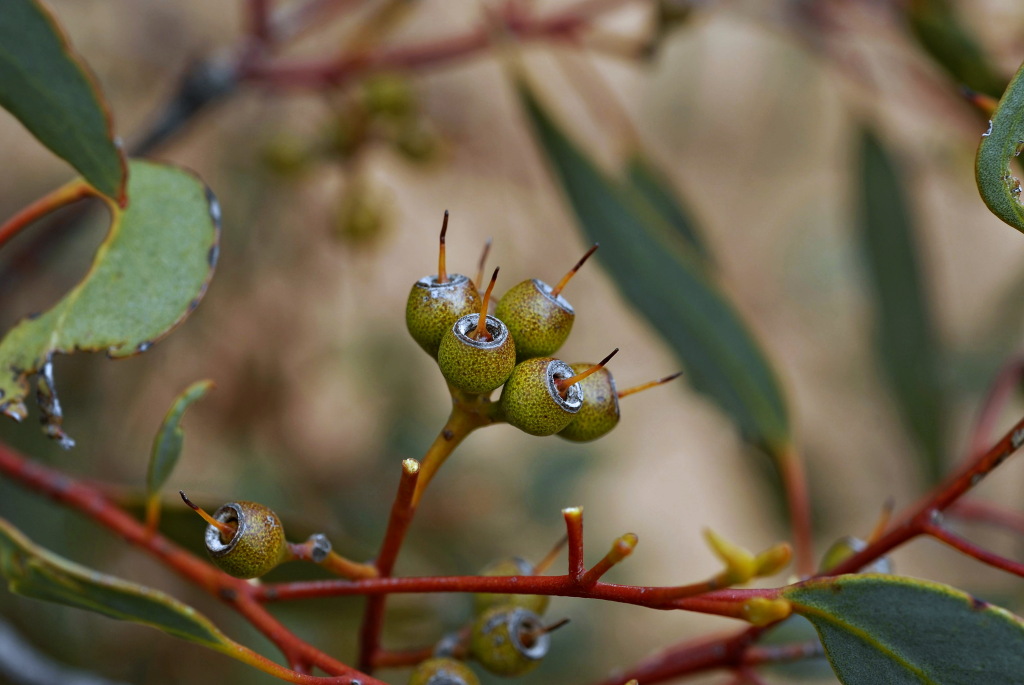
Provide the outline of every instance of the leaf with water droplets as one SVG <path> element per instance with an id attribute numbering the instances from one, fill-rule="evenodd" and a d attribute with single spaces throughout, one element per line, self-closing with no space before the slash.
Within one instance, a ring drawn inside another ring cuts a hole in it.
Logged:
<path id="1" fill-rule="evenodd" d="M 112 217 L 109 233 L 97 251 L 87 276 L 47 312 L 21 320 L 0 342 L 0 412 L 18 420 L 25 417 L 30 374 L 42 372 L 51 417 L 57 406 L 49 364 L 55 354 L 69 354 L 79 350 L 104 351 L 114 359 L 144 352 L 193 312 L 205 292 L 217 261 L 220 207 L 204 184 L 193 174 L 175 167 L 133 160 L 128 191 L 131 203 L 124 211 L 108 201 Z M 62 437 L 58 422 L 54 437 Z"/>
<path id="2" fill-rule="evenodd" d="M 1009 166 L 1024 148 L 1024 64 L 1006 89 L 981 140 L 976 157 L 976 179 L 982 198 L 991 211 L 1006 223 L 1024 233 L 1024 207 L 1021 203 L 1021 183 Z"/>

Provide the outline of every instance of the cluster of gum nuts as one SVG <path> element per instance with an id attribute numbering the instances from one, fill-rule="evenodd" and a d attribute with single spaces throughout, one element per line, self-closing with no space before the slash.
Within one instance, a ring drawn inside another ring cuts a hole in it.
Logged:
<path id="1" fill-rule="evenodd" d="M 435 359 L 450 387 L 468 395 L 485 396 L 504 385 L 498 403 L 502 420 L 530 434 L 540 436 L 556 434 L 568 440 L 582 442 L 597 439 L 612 430 L 619 422 L 619 398 L 674 379 L 678 374 L 618 392 L 611 374 L 604 366 L 619 349 L 615 350 L 599 363 L 567 363 L 553 356 L 567 339 L 576 316 L 573 307 L 560 293 L 588 257 L 598 248 L 595 244 L 554 287 L 538 279 L 523 281 L 506 292 L 497 302 L 494 315 L 487 314 L 498 272 L 496 268 L 482 298 L 475 283 L 464 275 L 445 272 L 445 237 L 449 215 L 446 211 L 440 235 L 439 273 L 419 279 L 411 288 L 406 311 L 407 328 L 418 344 Z M 481 281 L 486 249 L 477 282 Z"/>

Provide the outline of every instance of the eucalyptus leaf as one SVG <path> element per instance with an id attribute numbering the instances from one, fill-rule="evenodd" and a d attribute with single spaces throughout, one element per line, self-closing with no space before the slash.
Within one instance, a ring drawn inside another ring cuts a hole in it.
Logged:
<path id="1" fill-rule="evenodd" d="M 918 446 L 925 472 L 933 483 L 942 476 L 947 438 L 946 405 L 941 374 L 943 351 L 925 291 L 914 232 L 915 228 L 908 206 L 902 178 L 893 159 L 879 140 L 870 131 L 863 131 L 859 138 L 861 163 L 858 222 L 858 233 L 862 246 L 873 297 L 876 353 L 900 414 Z"/>
<path id="2" fill-rule="evenodd" d="M 628 158 L 626 169 L 626 178 L 631 189 L 641 196 L 661 215 L 662 219 L 674 228 L 679 236 L 703 259 L 710 260 L 711 256 L 699 232 L 697 223 L 683 204 L 672 187 L 669 179 L 651 160 L 638 151 Z"/>
<path id="3" fill-rule="evenodd" d="M 518 91 L 539 143 L 568 198 L 587 240 L 602 243 L 597 255 L 631 306 L 648 319 L 682 360 L 691 385 L 709 396 L 739 427 L 745 436 L 779 459 L 787 453 L 790 441 L 790 426 L 784 399 L 767 359 L 728 300 L 713 283 L 700 256 L 644 194 L 636 191 L 630 183 L 609 178 L 569 139 L 524 84 Z"/>
<path id="4" fill-rule="evenodd" d="M 34 544 L 6 520 L 0 518 L 0 574 L 7 580 L 9 589 L 16 594 L 96 612 L 112 618 L 151 626 L 179 638 L 234 655 L 238 646 L 223 634 L 206 618 L 190 607 L 161 592 L 92 570 L 62 558 Z"/>
<path id="5" fill-rule="evenodd" d="M 186 410 L 190 405 L 204 396 L 213 386 L 212 380 L 202 380 L 192 384 L 176 397 L 164 419 L 154 441 L 147 476 L 147 490 L 150 495 L 156 494 L 162 487 L 178 462 L 183 444 L 184 432 L 180 424 Z"/>
<path id="6" fill-rule="evenodd" d="M 105 103 L 90 75 L 70 46 L 54 19 L 41 4 L 32 0 L 0 0 L 0 105 L 9 111 L 43 144 L 77 170 L 96 190 L 121 203 L 124 199 L 127 168 L 122 152 L 114 139 Z"/>
<path id="7" fill-rule="evenodd" d="M 989 128 L 982 136 L 976 159 L 976 181 L 983 200 L 992 212 L 1002 220 L 1020 231 L 1024 231 L 1024 207 L 1021 203 L 1021 185 L 1010 169 L 1010 165 L 1024 145 L 1024 65 L 1022 65 L 1004 92 L 990 122 Z"/>
<path id="8" fill-rule="evenodd" d="M 78 351 L 106 351 L 111 358 L 132 356 L 148 349 L 194 311 L 205 292 L 217 261 L 220 209 L 214 197 L 198 178 L 182 169 L 141 161 L 132 161 L 129 188 L 132 204 L 123 211 L 111 202 L 112 222 L 108 235 L 99 248 L 87 276 L 47 312 L 21 320 L 0 342 L 0 403 L 0 412 L 20 421 L 26 414 L 25 399 L 29 391 L 28 376 L 39 372 L 50 395 L 54 395 L 50 364 L 53 356 Z"/>
<path id="9" fill-rule="evenodd" d="M 933 582 L 893 576 L 864 574 L 807 581 L 785 590 L 782 595 L 793 604 L 794 611 L 808 619 L 816 628 L 835 672 L 844 685 L 976 685 L 980 683 L 1019 683 L 1024 673 L 1024 621 L 1005 610 L 981 601 L 957 589 Z"/>

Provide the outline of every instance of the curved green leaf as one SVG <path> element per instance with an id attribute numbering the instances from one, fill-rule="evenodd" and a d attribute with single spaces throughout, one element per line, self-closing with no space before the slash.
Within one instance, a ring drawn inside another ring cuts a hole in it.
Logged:
<path id="1" fill-rule="evenodd" d="M 598 255 L 625 297 L 653 325 L 678 354 L 687 370 L 687 377 L 696 389 L 707 394 L 736 422 L 745 436 L 780 458 L 786 451 L 790 440 L 787 410 L 775 376 L 763 353 L 730 303 L 712 282 L 695 250 L 666 220 L 662 212 L 629 184 L 608 178 L 589 160 L 555 123 L 524 84 L 518 90 L 537 137 L 567 195 L 588 240 L 602 243 Z"/>
<path id="2" fill-rule="evenodd" d="M 179 638 L 234 655 L 238 646 L 223 634 L 206 618 L 190 607 L 159 591 L 94 571 L 67 560 L 35 545 L 4 519 L 0 519 L 0 574 L 7 580 L 9 589 L 16 594 L 96 612 L 115 619 L 131 621 L 156 628 Z"/>
<path id="3" fill-rule="evenodd" d="M 902 418 L 919 446 L 927 475 L 934 482 L 942 475 L 947 441 L 944 392 L 940 376 L 942 349 L 923 285 L 912 221 L 903 190 L 903 182 L 892 159 L 879 140 L 867 130 L 860 135 L 861 156 L 859 234 L 873 291 L 876 352 Z"/>
<path id="4" fill-rule="evenodd" d="M 0 5 L 0 105 L 12 113 L 39 141 L 81 173 L 84 178 L 101 193 L 120 202 L 124 199 L 126 168 L 124 157 L 113 137 L 104 102 L 86 69 L 71 49 L 53 18 L 39 3 L 32 0 L 1 0 Z"/>
<path id="5" fill-rule="evenodd" d="M 980 683 L 1020 683 L 1024 674 L 1024 621 L 1006 611 L 976 599 L 954 588 L 936 583 L 901 577 L 865 574 L 808 581 L 785 590 L 782 596 L 792 602 L 794 611 L 810 620 L 817 630 L 836 674 L 844 685 L 976 685 Z"/>
<path id="6" fill-rule="evenodd" d="M 147 476 L 147 490 L 150 495 L 157 493 L 166 481 L 176 465 L 182 449 L 184 434 L 180 424 L 186 410 L 191 404 L 204 396 L 214 385 L 211 380 L 202 380 L 192 384 L 177 396 L 165 417 L 154 441 Z"/>
<path id="7" fill-rule="evenodd" d="M 125 211 L 110 205 L 113 216 L 110 231 L 97 252 L 87 277 L 49 311 L 23 320 L 0 341 L 0 412 L 19 420 L 25 416 L 29 374 L 43 372 L 41 388 L 53 394 L 50 360 L 54 354 L 106 350 L 110 357 L 125 357 L 143 352 L 189 315 L 203 297 L 218 256 L 219 207 L 214 197 L 197 177 L 181 169 L 140 161 L 132 161 L 129 191 L 132 201 Z M 57 405 L 55 399 L 48 403 L 51 413 Z"/>
<path id="8" fill-rule="evenodd" d="M 976 179 L 983 201 L 996 216 L 1020 231 L 1024 231 L 1024 207 L 1021 203 L 1021 182 L 1011 173 L 1010 165 L 1024 145 L 1024 66 L 1022 66 L 1005 90 L 991 119 L 989 129 L 982 136 L 976 159 Z"/>

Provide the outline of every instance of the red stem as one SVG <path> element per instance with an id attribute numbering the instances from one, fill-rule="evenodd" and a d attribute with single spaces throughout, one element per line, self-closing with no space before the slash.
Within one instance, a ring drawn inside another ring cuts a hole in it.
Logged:
<path id="1" fill-rule="evenodd" d="M 291 633 L 257 603 L 257 587 L 244 580 L 231 577 L 183 549 L 161 535 L 152 533 L 140 522 L 115 505 L 96 489 L 72 478 L 64 473 L 27 459 L 0 442 L 0 472 L 31 490 L 47 495 L 58 503 L 76 510 L 112 531 L 129 543 L 151 554 L 176 573 L 237 610 L 274 643 L 290 661 L 304 660 L 332 674 L 347 676 L 346 682 L 359 679 L 364 685 L 385 685 L 380 681 L 369 677 L 323 653 Z"/>
<path id="2" fill-rule="evenodd" d="M 61 207 L 82 199 L 98 195 L 97 191 L 83 181 L 75 181 L 59 188 L 38 199 L 25 207 L 0 226 L 0 247 L 33 222 Z"/>
<path id="3" fill-rule="evenodd" d="M 251 38 L 261 47 L 266 47 L 274 42 L 271 19 L 270 0 L 247 0 L 245 7 L 246 13 L 247 31 Z"/>
<path id="4" fill-rule="evenodd" d="M 964 520 L 982 522 L 998 526 L 1019 534 L 1024 535 L 1024 513 L 1007 509 L 984 502 L 969 500 L 959 500 L 947 509 L 947 515 Z"/>
<path id="5" fill-rule="evenodd" d="M 813 574 L 815 567 L 813 552 L 813 544 L 810 501 L 803 461 L 794 449 L 788 447 L 778 459 L 785 490 L 792 530 L 795 565 L 798 575 L 804 578 Z"/>
<path id="6" fill-rule="evenodd" d="M 925 525 L 924 532 L 965 554 L 994 567 L 1024 578 L 1024 564 L 991 552 L 961 537 L 945 527 L 934 523 Z"/>
<path id="7" fill-rule="evenodd" d="M 997 420 L 1024 376 L 1024 359 L 1016 358 L 1007 363 L 1000 369 L 986 395 L 974 427 L 972 431 L 967 458 L 971 459 L 982 453 L 991 440 L 990 436 Z"/>
<path id="8" fill-rule="evenodd" d="M 420 464 L 416 460 L 408 459 L 402 462 L 402 472 L 398 488 L 392 507 L 382 547 L 375 564 L 381 578 L 388 578 L 391 574 L 399 552 L 415 512 L 413 500 L 420 471 Z M 374 669 L 374 657 L 379 648 L 385 605 L 387 595 L 369 596 L 361 627 L 359 659 L 360 668 L 369 673 Z"/>
<path id="9" fill-rule="evenodd" d="M 582 507 L 571 507 L 562 510 L 567 530 L 568 566 L 568 575 L 575 583 L 579 583 L 585 573 L 585 565 L 583 551 L 583 530 Z"/>
<path id="10" fill-rule="evenodd" d="M 418 45 L 383 49 L 357 54 L 348 54 L 322 59 L 290 60 L 268 60 L 255 58 L 242 65 L 240 72 L 242 78 L 275 86 L 316 88 L 341 84 L 357 75 L 371 71 L 394 70 L 435 65 L 481 53 L 506 38 L 490 26 L 482 26 L 467 33 Z M 629 4 L 632 0 L 584 0 L 578 4 L 546 18 L 507 16 L 503 28 L 507 34 L 511 34 L 523 40 L 571 37 L 577 32 L 588 28 L 594 15 Z"/>

